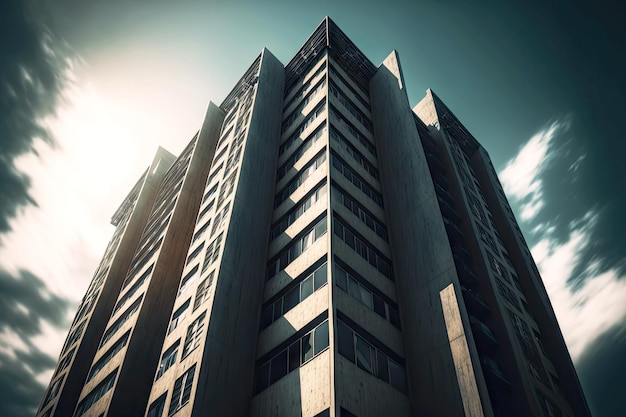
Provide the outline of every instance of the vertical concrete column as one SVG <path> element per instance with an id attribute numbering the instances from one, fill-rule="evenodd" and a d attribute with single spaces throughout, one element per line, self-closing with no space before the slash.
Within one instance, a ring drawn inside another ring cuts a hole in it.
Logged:
<path id="1" fill-rule="evenodd" d="M 459 386 L 458 368 L 464 364 L 454 363 L 440 296 L 440 292 L 452 284 L 460 291 L 453 259 L 431 177 L 404 87 L 398 56 L 394 50 L 383 63 L 370 81 L 372 113 L 390 239 L 406 355 L 406 369 L 409 394 L 413 411 L 420 415 L 439 416 L 484 415 L 476 386 Z M 469 352 L 465 351 L 460 357 L 471 367 Z M 469 333 L 469 323 L 462 323 L 467 327 L 465 334 Z"/>
<path id="2" fill-rule="evenodd" d="M 183 184 L 154 267 L 152 275 L 118 376 L 117 383 L 107 414 L 113 416 L 142 416 L 145 410 L 169 321 L 193 231 L 205 184 L 225 114 L 221 109 L 210 102 L 196 143 Z"/>
<path id="3" fill-rule="evenodd" d="M 224 249 L 217 278 L 213 304 L 207 327 L 206 340 L 192 415 L 247 416 L 253 389 L 257 338 L 267 258 L 267 247 L 274 199 L 277 153 L 280 134 L 284 85 L 284 66 L 268 50 L 263 49 L 251 117 L 241 163 L 239 177 L 232 204 L 232 212 L 223 245 Z"/>

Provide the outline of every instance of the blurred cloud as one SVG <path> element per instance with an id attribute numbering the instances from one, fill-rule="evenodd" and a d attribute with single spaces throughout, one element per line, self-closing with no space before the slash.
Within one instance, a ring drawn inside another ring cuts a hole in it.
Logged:
<path id="1" fill-rule="evenodd" d="M 50 30 L 41 22 L 34 2 L 26 0 L 5 0 L 0 3 L 0 71 L 0 191 L 2 195 L 0 202 L 0 234 L 10 230 L 9 220 L 17 214 L 20 207 L 37 204 L 28 191 L 30 182 L 28 177 L 17 170 L 14 165 L 15 158 L 32 151 L 35 141 L 41 140 L 49 144 L 54 144 L 49 133 L 41 123 L 42 118 L 53 112 L 60 99 L 62 90 L 66 80 L 64 72 L 68 64 L 65 56 L 60 53 L 63 47 Z"/>

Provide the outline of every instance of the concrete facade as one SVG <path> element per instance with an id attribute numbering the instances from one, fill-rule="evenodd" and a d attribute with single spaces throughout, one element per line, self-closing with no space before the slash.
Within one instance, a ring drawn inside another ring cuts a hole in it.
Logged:
<path id="1" fill-rule="evenodd" d="M 336 417 L 403 416 L 589 416 L 588 409 L 541 280 L 490 164 L 488 155 L 432 90 L 411 110 L 398 53 L 394 51 L 376 68 L 330 19 L 326 17 L 286 66 L 264 48 L 219 107 L 211 103 L 198 135 L 178 158 L 162 156 L 163 166 L 156 161 L 114 217 L 120 223 L 137 216 L 116 280 L 98 271 L 90 289 L 103 282 L 111 300 L 105 307 L 95 307 L 85 333 L 100 344 L 71 336 L 82 320 L 80 311 L 67 343 L 78 351 L 75 361 L 61 362 L 37 416 L 234 416 Z M 149 187 L 142 185 L 158 172 L 161 179 Z M 73 380 L 74 388 L 56 382 Z M 117 247 L 117 231 L 110 247 Z"/>

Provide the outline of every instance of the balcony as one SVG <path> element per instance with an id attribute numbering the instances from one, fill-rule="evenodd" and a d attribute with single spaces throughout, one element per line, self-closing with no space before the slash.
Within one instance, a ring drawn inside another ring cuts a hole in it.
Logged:
<path id="1" fill-rule="evenodd" d="M 495 347 L 499 344 L 497 340 L 488 326 L 474 316 L 470 315 L 470 321 L 473 333 L 475 338 L 479 345 L 486 347 Z"/>
<path id="2" fill-rule="evenodd" d="M 477 315 L 484 316 L 491 312 L 490 308 L 484 299 L 476 292 L 462 285 L 461 287 L 463 296 L 466 306 L 471 313 L 476 313 Z"/>

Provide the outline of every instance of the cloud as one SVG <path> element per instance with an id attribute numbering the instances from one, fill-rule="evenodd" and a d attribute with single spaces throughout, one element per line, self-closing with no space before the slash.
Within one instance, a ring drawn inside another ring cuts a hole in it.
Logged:
<path id="1" fill-rule="evenodd" d="M 17 417 L 33 415 L 44 392 L 45 386 L 37 380 L 38 376 L 50 371 L 56 363 L 56 359 L 42 350 L 35 340 L 44 330 L 45 325 L 61 330 L 69 326 L 68 313 L 74 306 L 67 300 L 48 292 L 44 282 L 38 277 L 27 271 L 20 271 L 17 277 L 0 268 L 0 341 L 0 411 L 0 415 Z"/>
<path id="2" fill-rule="evenodd" d="M 521 212 L 522 228 L 527 229 L 532 245 L 531 251 L 542 277 L 564 337 L 577 368 L 592 410 L 599 416 L 623 415 L 625 408 L 614 401 L 604 401 L 611 391 L 617 398 L 626 387 L 621 376 L 626 369 L 623 357 L 626 329 L 626 275 L 620 263 L 623 259 L 603 250 L 597 241 L 608 241 L 602 232 L 605 224 L 619 225 L 609 209 L 600 207 L 593 198 L 583 199 L 577 193 L 581 178 L 586 172 L 587 154 L 566 136 L 570 123 L 555 122 L 532 137 L 502 171 L 500 177 L 513 206 Z M 610 364 L 611 359 L 615 361 L 613 369 Z"/>
<path id="3" fill-rule="evenodd" d="M 5 0 L 0 3 L 0 73 L 0 188 L 2 196 L 0 203 L 0 234 L 10 230 L 9 220 L 17 214 L 19 207 L 37 204 L 28 191 L 30 183 L 29 178 L 15 169 L 14 162 L 15 158 L 32 151 L 34 143 L 40 139 L 52 145 L 51 137 L 41 123 L 42 118 L 52 113 L 61 96 L 61 92 L 65 81 L 64 72 L 68 62 L 58 52 L 60 48 L 51 31 L 42 24 L 34 8 L 34 3 L 27 0 Z"/>

